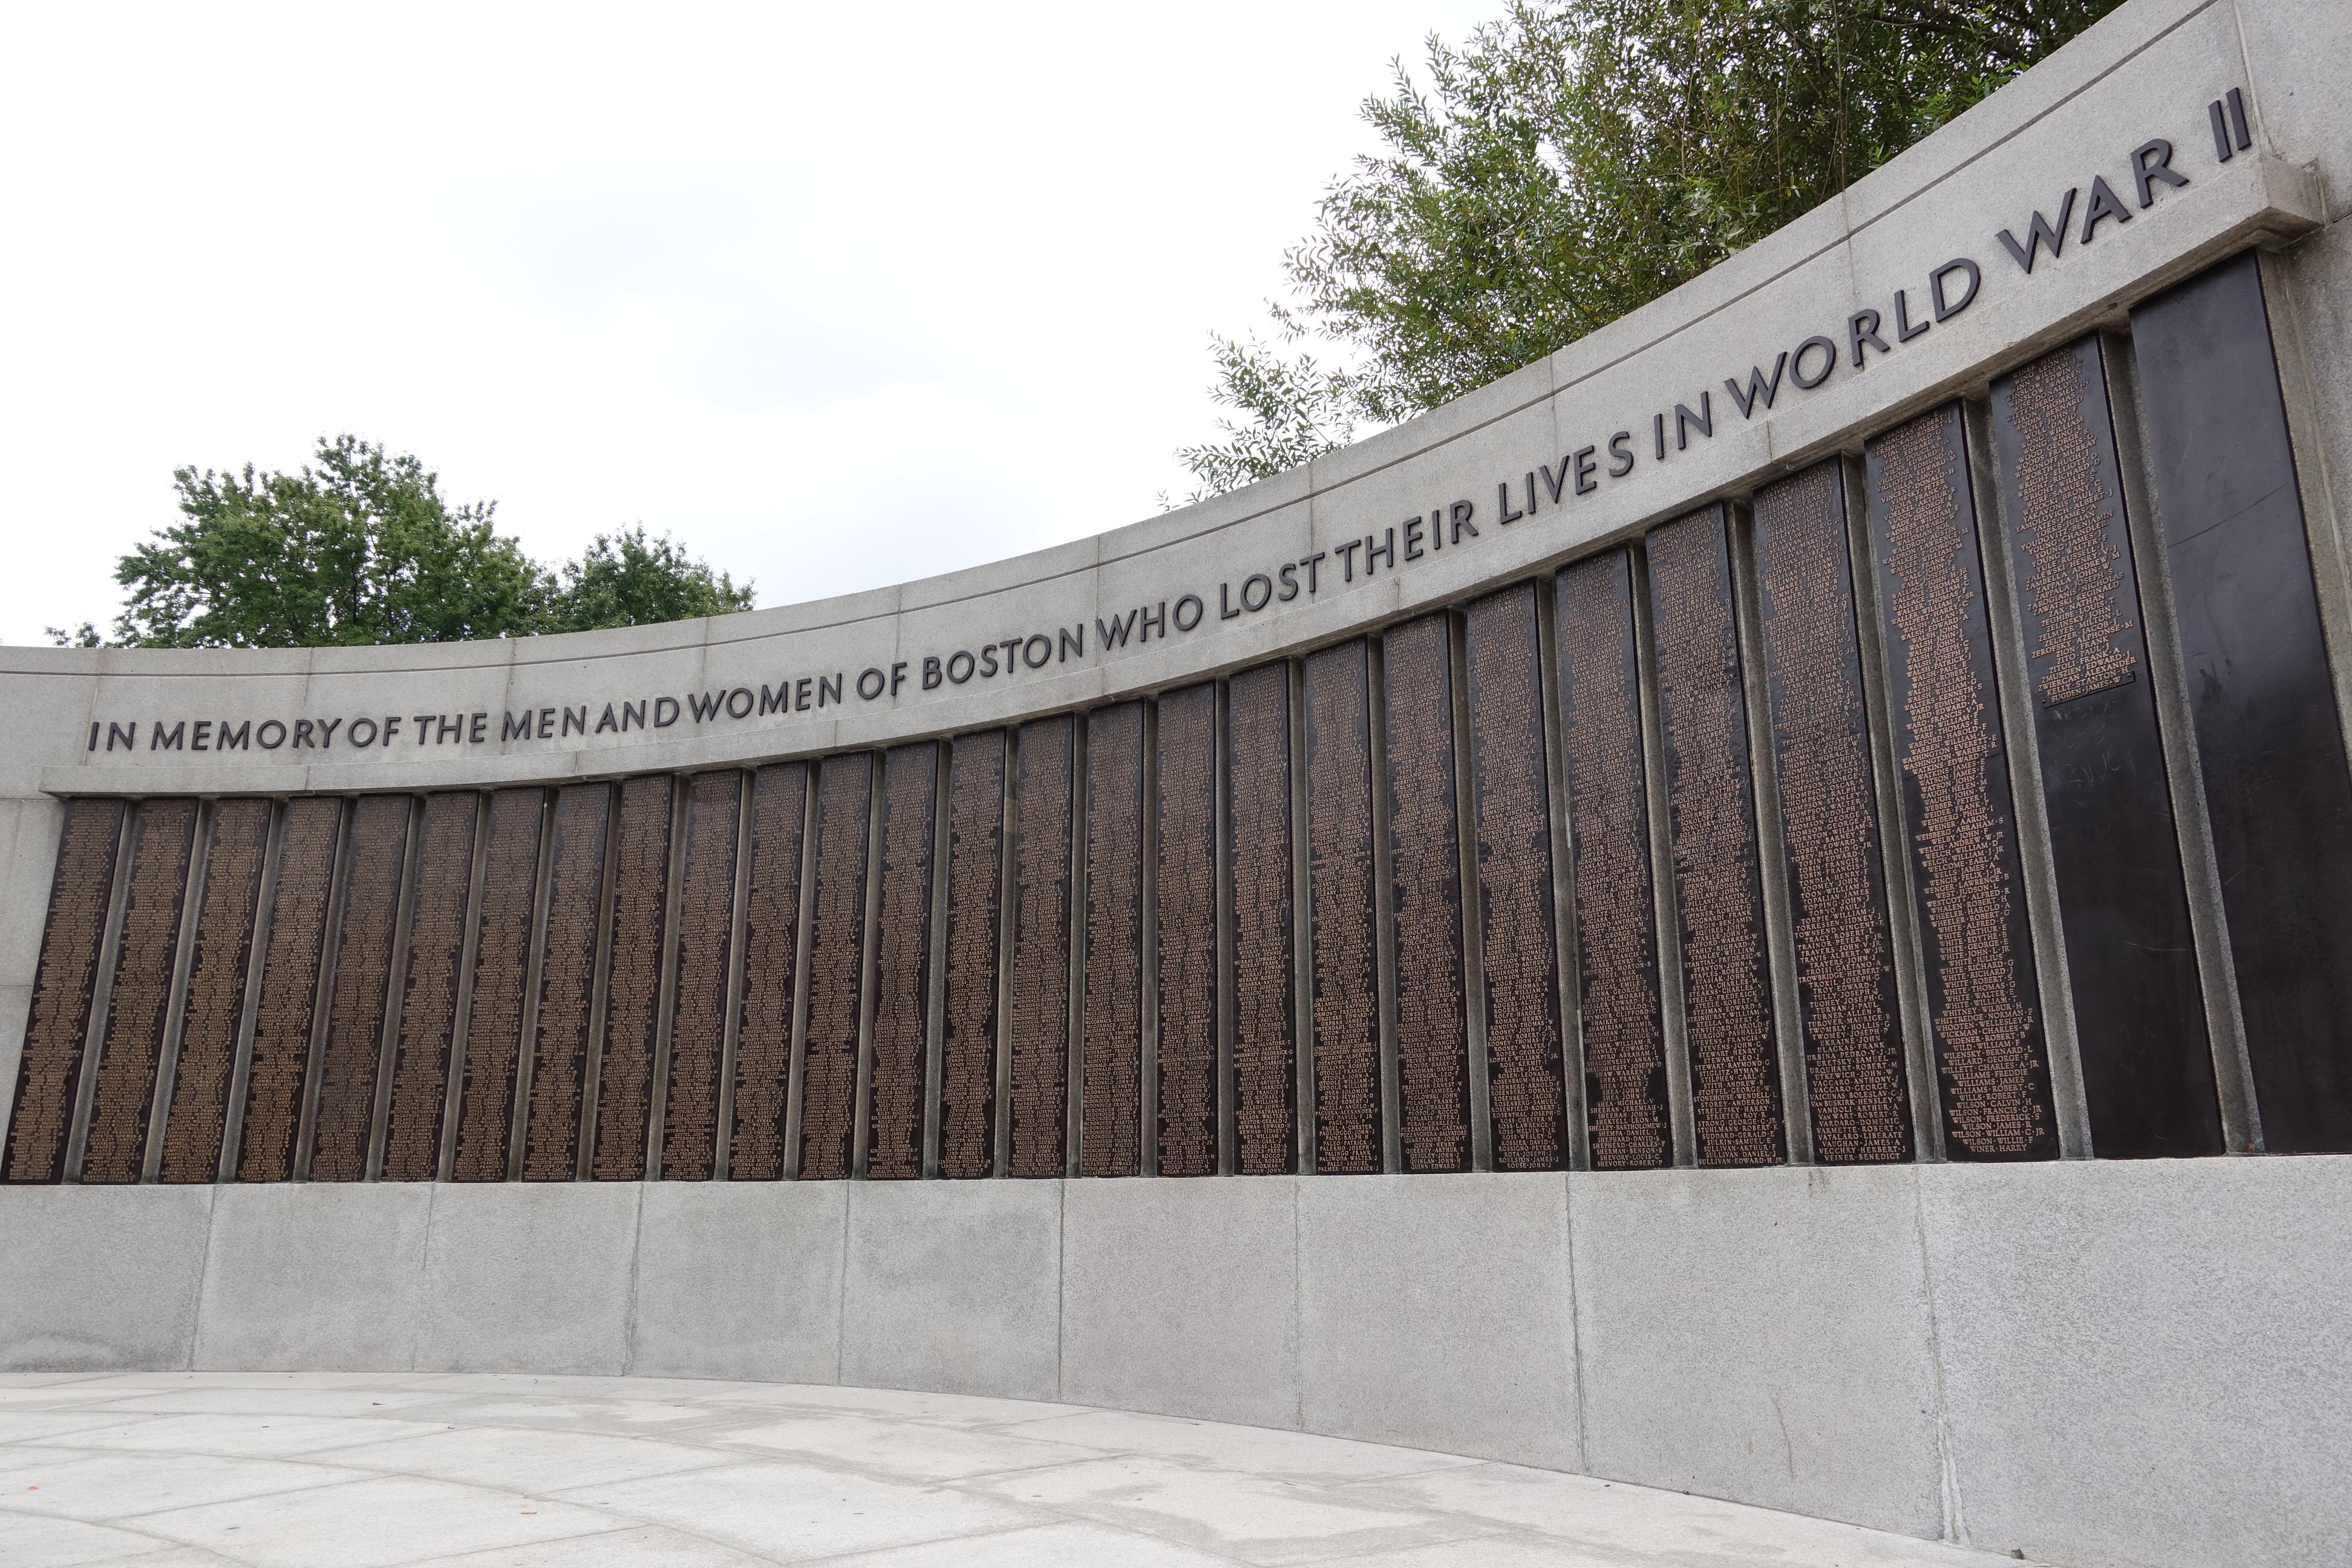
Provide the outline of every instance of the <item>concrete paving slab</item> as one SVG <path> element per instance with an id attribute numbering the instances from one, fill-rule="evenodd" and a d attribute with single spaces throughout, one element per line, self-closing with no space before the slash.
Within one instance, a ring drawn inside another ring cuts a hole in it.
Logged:
<path id="1" fill-rule="evenodd" d="M 397 1476 L 382 1477 L 140 1516 L 140 1527 L 263 1568 L 386 1568 L 451 1552 L 535 1544 L 607 1531 L 612 1521 L 594 1510 L 498 1490 Z"/>

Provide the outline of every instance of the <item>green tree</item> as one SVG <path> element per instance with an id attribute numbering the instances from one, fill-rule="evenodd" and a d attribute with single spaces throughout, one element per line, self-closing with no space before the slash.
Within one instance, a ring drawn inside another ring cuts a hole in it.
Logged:
<path id="1" fill-rule="evenodd" d="M 609 535 L 597 535 L 578 561 L 565 563 L 547 599 L 540 629 L 563 631 L 647 624 L 748 610 L 754 606 L 754 586 L 749 580 L 739 587 L 729 575 L 690 557 L 667 535 L 649 540 L 643 524 Z"/>
<path id="2" fill-rule="evenodd" d="M 1274 311 L 1280 347 L 1214 338 L 1215 400 L 1248 417 L 1223 423 L 1223 440 L 1179 451 L 1206 495 L 1273 474 L 1349 439 L 1358 426 L 1391 424 L 1534 362 L 1685 281 L 1834 195 L 2111 11 L 2118 0 L 1512 0 L 1507 14 L 1457 46 L 1428 39 L 1424 86 L 1398 61 L 1392 93 L 1368 99 L 1361 112 L 1382 143 L 1332 184 L 1318 205 L 1314 231 L 1282 258 L 1292 300 Z"/>

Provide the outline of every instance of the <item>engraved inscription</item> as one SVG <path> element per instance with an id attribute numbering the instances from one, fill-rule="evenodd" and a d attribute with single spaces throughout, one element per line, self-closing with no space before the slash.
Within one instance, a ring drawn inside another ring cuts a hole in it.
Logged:
<path id="1" fill-rule="evenodd" d="M 1013 935 L 1009 1020 L 1009 1174 L 1019 1177 L 1058 1177 L 1065 1173 L 1067 1032 L 1069 1022 L 1073 721 L 1065 716 L 1025 723 L 1019 731 L 1015 810 Z"/>
<path id="2" fill-rule="evenodd" d="M 1306 663 L 1306 715 L 1317 1168 L 1326 1173 L 1378 1173 L 1383 1167 L 1367 644 L 1359 639 L 1310 655 Z"/>
<path id="3" fill-rule="evenodd" d="M 538 878 L 540 840 L 545 807 L 544 792 L 532 787 L 497 791 L 489 798 L 486 849 L 467 1030 L 460 1077 L 453 1176 L 463 1181 L 501 1181 L 507 1172 Z M 601 860 L 603 786 L 574 786 L 594 794 L 598 856 Z M 567 916 L 586 931 L 593 952 L 594 916 L 574 908 Z M 576 1142 L 577 1101 L 567 1107 L 567 1130 Z M 586 1005 L 583 993 L 576 1016 L 584 1026 Z"/>
<path id="4" fill-rule="evenodd" d="M 819 768 L 808 1009 L 803 1063 L 799 1174 L 802 1179 L 839 1180 L 850 1175 L 858 1033 L 859 993 L 863 963 L 872 758 L 863 752 L 826 758 Z"/>
<path id="5" fill-rule="evenodd" d="M 419 856 L 410 928 L 407 972 L 398 1030 L 392 1096 L 381 1173 L 385 1180 L 430 1180 L 436 1177 L 472 868 L 478 796 L 447 792 L 426 797 L 419 824 Z"/>
<path id="6" fill-rule="evenodd" d="M 1140 1116 L 1142 711 L 1140 703 L 1124 703 L 1087 715 L 1087 879 L 1081 1173 L 1098 1176 L 1137 1174 L 1140 1168 Z"/>
<path id="7" fill-rule="evenodd" d="M 660 1171 L 666 1180 L 709 1180 L 716 1172 L 718 1118 L 732 937 L 734 888 L 741 786 L 740 773 L 730 770 L 697 774 L 689 783 L 682 884 L 677 920 L 677 952 Z"/>
<path id="8" fill-rule="evenodd" d="M 1002 730 L 957 737 L 950 758 L 945 994 L 940 1118 L 939 1174 L 950 1179 L 984 1178 L 994 1172 L 997 1000 L 1005 744 Z"/>
<path id="9" fill-rule="evenodd" d="M 80 1177 L 88 1184 L 137 1182 L 142 1173 L 174 968 L 197 813 L 192 799 L 159 799 L 142 802 L 135 814 L 133 847 L 125 893 L 125 905 Z"/>
<path id="10" fill-rule="evenodd" d="M 291 1176 L 301 1098 L 309 1059 L 342 804 L 334 796 L 291 799 L 287 805 L 271 909 L 237 1159 L 239 1181 L 284 1181 Z"/>
<path id="11" fill-rule="evenodd" d="M 2104 444 L 2081 411 L 2095 365 L 2079 351 L 2061 351 L 2015 371 L 2005 404 L 2020 440 L 2022 458 L 2015 479 L 2021 506 L 2015 531 L 2030 564 L 2019 587 L 2027 606 L 2030 666 L 2037 697 L 2045 707 L 2063 704 L 2135 679 L 2137 670 L 2136 610 L 2118 531 L 2117 500 L 2109 485 Z"/>
<path id="12" fill-rule="evenodd" d="M 1748 750 L 1747 715 L 1723 510 L 1718 505 L 1650 531 L 1648 544 L 1673 861 L 1680 930 L 1696 1154 L 1701 1166 L 1774 1164 L 1783 1157 L 1783 1135 Z"/>
<path id="13" fill-rule="evenodd" d="M 806 763 L 791 762 L 760 768 L 752 788 L 751 847 L 746 889 L 744 979 L 738 1029 L 729 1170 L 730 1180 L 777 1180 L 783 1174 L 787 1103 L 808 787 Z"/>
<path id="14" fill-rule="evenodd" d="M 1234 1100 L 1235 1168 L 1243 1174 L 1288 1173 L 1296 1168 L 1297 1074 L 1289 666 L 1279 662 L 1236 674 L 1229 688 L 1228 810 L 1233 939 L 1234 1036 L 1232 1072 Z"/>
<path id="15" fill-rule="evenodd" d="M 1213 1175 L 1217 1170 L 1217 1016 L 1214 827 L 1214 687 L 1203 684 L 1166 694 L 1159 703 L 1157 916 L 1159 1030 L 1157 1053 L 1158 1168 L 1161 1175 Z"/>
<path id="16" fill-rule="evenodd" d="M 1393 869 L 1400 1117 L 1404 1170 L 1412 1173 L 1467 1170 L 1470 1157 L 1461 892 L 1450 641 L 1446 618 L 1439 614 L 1407 623 L 1387 633 L 1384 692 L 1391 847 Z"/>
<path id="17" fill-rule="evenodd" d="M 158 1178 L 166 1183 L 210 1183 L 218 1173 L 237 1040 L 242 1020 L 271 815 L 268 800 L 233 798 L 217 804 L 211 829 L 197 912 L 193 960 L 185 994 L 181 1040 Z"/>
<path id="18" fill-rule="evenodd" d="M 1563 746 L 1572 841 L 1573 898 L 1590 1139 L 1596 1169 L 1661 1167 L 1671 1156 L 1642 733 L 1629 555 L 1617 550 L 1571 566 L 1557 577 Z"/>
<path id="19" fill-rule="evenodd" d="M 336 952 L 309 1173 L 313 1181 L 358 1181 L 364 1176 L 383 1047 L 383 1037 L 411 805 L 407 795 L 362 796 L 354 805 Z"/>
<path id="20" fill-rule="evenodd" d="M 1495 1169 L 1508 1171 L 1559 1170 L 1566 1165 L 1564 1085 L 1555 940 L 1549 783 L 1546 771 L 1535 585 L 1522 584 L 1471 604 L 1466 614 L 1466 658 L 1486 1004 L 1489 1096 Z"/>
<path id="21" fill-rule="evenodd" d="M 607 843 L 612 811 L 612 786 L 596 784 L 565 786 L 555 796 L 550 830 L 547 912 L 541 948 L 537 1015 L 530 1045 L 531 1068 L 520 1174 L 527 1180 L 572 1180 L 577 1174 L 583 1134 L 583 1105 L 593 1025 L 597 951 L 605 911 Z M 499 1070 L 485 1059 L 479 1089 L 480 1118 L 469 1043 L 468 1083 L 457 1164 L 458 1180 L 499 1180 L 507 1169 L 509 1111 L 499 1113 L 503 1089 L 488 1076 Z M 528 927 L 528 904 L 505 910 L 502 920 Z M 520 954 L 509 954 L 518 990 L 529 983 Z M 477 979 L 477 1017 L 485 1005 L 482 974 Z M 487 922 L 481 942 L 485 957 L 494 950 Z M 493 832 L 494 869 L 500 843 Z M 493 904 L 486 891 L 485 921 Z M 519 1004 L 513 1028 L 522 1028 Z"/>
<path id="22" fill-rule="evenodd" d="M 1911 1158 L 1912 1137 L 1862 683 L 1840 462 L 1832 459 L 1760 491 L 1755 500 L 1756 543 L 1765 655 L 1815 1155 L 1824 1164 L 1898 1162 Z"/>
<path id="23" fill-rule="evenodd" d="M 610 946 L 603 1045 L 596 1079 L 592 1175 L 596 1180 L 636 1181 L 645 1178 L 658 1016 L 660 968 L 665 932 L 673 809 L 672 781 L 666 776 L 632 778 L 623 783 L 615 835 Z"/>
<path id="24" fill-rule="evenodd" d="M 924 742 L 892 748 L 884 758 L 881 886 L 876 943 L 875 1001 L 869 1085 L 866 1176 L 876 1179 L 908 1179 L 920 1176 L 929 971 L 931 869 L 939 760 L 937 743 Z"/>
<path id="25" fill-rule="evenodd" d="M 75 799 L 68 802 L 16 1089 L 7 1147 L 7 1180 L 16 1183 L 53 1183 L 61 1179 L 72 1105 L 83 1058 L 125 807 L 118 801 Z"/>

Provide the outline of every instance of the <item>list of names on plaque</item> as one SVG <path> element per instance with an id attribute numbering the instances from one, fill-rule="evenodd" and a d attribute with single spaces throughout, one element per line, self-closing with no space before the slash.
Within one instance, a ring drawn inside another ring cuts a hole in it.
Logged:
<path id="1" fill-rule="evenodd" d="M 1290 667 L 1279 662 L 1235 674 L 1229 687 L 1228 822 L 1233 931 L 1233 984 L 1235 1169 L 1242 1174 L 1288 1173 L 1296 1168 L 1297 1094 L 1294 924 Z"/>
<path id="2" fill-rule="evenodd" d="M 236 1052 L 245 1007 L 248 973 L 271 817 L 270 802 L 258 799 L 230 799 L 218 802 L 212 823 L 196 917 L 194 952 L 184 1002 L 181 1038 L 158 1177 L 165 1183 L 209 1184 L 218 1175 Z"/>
<path id="3" fill-rule="evenodd" d="M 660 1169 L 664 1180 L 709 1180 L 716 1173 L 718 1119 L 733 929 L 733 905 L 742 778 L 735 769 L 697 774 L 689 783 L 682 884 L 677 926 L 677 951 Z"/>
<path id="4" fill-rule="evenodd" d="M 862 752 L 829 757 L 820 766 L 816 795 L 816 830 L 799 1170 L 802 1179 L 839 1180 L 851 1174 L 861 978 L 865 948 L 865 916 L 872 758 Z"/>
<path id="5" fill-rule="evenodd" d="M 425 797 L 419 826 L 418 860 L 409 936 L 407 969 L 397 1036 L 393 1088 L 381 1172 L 385 1180 L 431 1180 L 436 1177 L 473 862 L 478 796 L 471 793 L 443 793 Z"/>
<path id="6" fill-rule="evenodd" d="M 583 1092 L 593 1028 L 597 951 L 605 916 L 606 869 L 613 788 L 604 783 L 567 785 L 556 793 L 548 830 L 547 910 L 541 943 L 536 1017 L 529 1045 L 531 1065 L 520 1169 L 525 1180 L 572 1180 L 581 1161 Z M 493 1113 L 500 1089 L 487 1077 L 498 1069 L 487 1059 L 482 1065 L 483 1115 L 477 1121 L 471 1044 L 465 1119 L 461 1125 L 456 1173 L 460 1180 L 497 1180 L 507 1169 L 509 1119 Z M 520 953 L 511 955 L 518 989 L 530 982 Z M 476 1007 L 479 1016 L 485 975 L 477 975 Z M 505 911 L 506 921 L 529 921 L 527 910 Z M 492 856 L 500 848 L 494 817 Z M 485 927 L 482 952 L 490 952 L 489 931 Z M 519 1005 L 514 1028 L 523 1026 Z"/>
<path id="7" fill-rule="evenodd" d="M 1140 1041 L 1142 922 L 1142 710 L 1140 703 L 1123 703 L 1087 714 L 1087 883 L 1081 1167 L 1086 1175 L 1129 1175 L 1139 1173 L 1141 1126 Z"/>
<path id="8" fill-rule="evenodd" d="M 1668 1164 L 1671 1152 L 1630 558 L 1620 549 L 1563 570 L 1557 579 L 1563 752 L 1566 758 L 1583 1050 L 1592 1161 L 1598 1170 L 1644 1168 Z"/>
<path id="9" fill-rule="evenodd" d="M 132 853 L 125 891 L 125 904 L 80 1176 L 88 1184 L 136 1182 L 142 1173 L 155 1081 L 159 1068 L 197 816 L 196 803 L 187 799 L 152 799 L 142 802 L 135 814 Z"/>
<path id="10" fill-rule="evenodd" d="M 783 1173 L 793 1005 L 796 989 L 803 857 L 808 801 L 808 767 L 802 762 L 762 766 L 754 776 L 751 806 L 751 835 L 746 889 L 744 979 L 738 1029 L 729 1167 L 730 1180 L 778 1180 Z"/>
<path id="11" fill-rule="evenodd" d="M 632 1181 L 646 1177 L 671 844 L 674 786 L 668 776 L 630 778 L 622 784 L 615 839 L 612 922 L 603 1047 L 597 1075 L 591 1170 L 593 1179 Z"/>
<path id="12" fill-rule="evenodd" d="M 1009 1174 L 1019 1177 L 1059 1177 L 1065 1173 L 1064 1120 L 1067 1095 L 1066 1059 L 1069 1020 L 1073 721 L 1065 716 L 1030 721 L 1020 728 L 1016 773 L 1013 955 L 1007 1037 L 1009 1052 Z"/>
<path id="13" fill-rule="evenodd" d="M 2115 479 L 2096 339 L 2086 338 L 2017 370 L 2000 387 L 1998 433 L 2013 442 L 2016 460 L 2003 476 L 2017 504 L 2011 548 L 2022 555 L 2018 574 L 2021 614 L 2034 694 L 2043 707 L 2067 704 L 2137 678 L 2142 662 L 2137 597 L 2129 580 L 2128 542 L 2122 530 L 2119 489 Z"/>
<path id="14" fill-rule="evenodd" d="M 287 803 L 268 926 L 237 1158 L 238 1180 L 245 1182 L 285 1181 L 291 1176 L 301 1100 L 310 1050 L 314 1006 L 325 940 L 342 803 L 337 797 L 302 797 Z"/>
<path id="15" fill-rule="evenodd" d="M 1306 763 L 1307 772 L 1311 968 L 1318 1171 L 1327 1173 L 1378 1173 L 1383 1163 L 1368 644 L 1359 639 L 1311 654 L 1306 661 Z"/>
<path id="16" fill-rule="evenodd" d="M 939 754 L 936 742 L 891 748 L 884 761 L 881 886 L 877 922 L 866 1166 L 869 1179 L 908 1179 L 920 1177 L 929 1006 L 931 890 Z"/>
<path id="17" fill-rule="evenodd" d="M 1922 913 L 1921 934 L 1948 1152 L 1957 1159 L 2050 1158 L 2058 1151 L 2035 985 L 1958 408 L 1948 405 L 1874 440 L 1867 447 L 1890 679 L 1911 838 L 1910 856 Z"/>
<path id="18" fill-rule="evenodd" d="M 453 1174 L 461 1181 L 497 1181 L 507 1175 L 517 1070 L 520 1061 L 545 795 L 539 788 L 498 790 L 489 798 L 484 871 L 467 1037 L 460 1077 Z M 570 918 L 582 922 L 587 933 L 593 963 L 594 921 L 574 910 Z M 591 803 L 597 824 L 597 858 L 601 861 L 601 801 Z M 570 1107 L 568 1123 L 576 1147 L 577 1103 Z M 576 786 L 602 796 L 604 786 Z M 584 994 L 577 1016 L 585 1022 Z"/>
<path id="19" fill-rule="evenodd" d="M 1778 1163 L 1783 1157 L 1783 1132 L 1748 746 L 1747 716 L 1724 513 L 1718 505 L 1650 531 L 1648 545 L 1673 859 L 1680 933 L 1697 1162 L 1712 1167 Z"/>
<path id="20" fill-rule="evenodd" d="M 125 809 L 121 801 L 78 798 L 68 801 L 17 1080 L 7 1144 L 7 1180 L 13 1183 L 53 1183 L 61 1179 L 73 1100 L 84 1053 Z"/>
<path id="21" fill-rule="evenodd" d="M 1217 1037 L 1214 687 L 1203 683 L 1165 694 L 1159 703 L 1157 914 L 1159 945 L 1157 1078 L 1158 1098 L 1157 1156 L 1162 1175 L 1209 1175 L 1217 1172 Z"/>
<path id="22" fill-rule="evenodd" d="M 1913 1138 L 1888 923 L 1846 530 L 1842 466 L 1834 458 L 1760 491 L 1755 499 L 1756 549 L 1764 647 L 1815 1157 L 1826 1165 L 1909 1160 Z"/>
<path id="23" fill-rule="evenodd" d="M 313 1181 L 354 1182 L 364 1176 L 381 1065 L 402 881 L 409 829 L 410 796 L 362 795 L 354 803 L 323 1058 L 319 1085 L 309 1178 Z"/>
<path id="24" fill-rule="evenodd" d="M 1003 731 L 987 731 L 955 738 L 950 757 L 946 963 L 938 1162 L 940 1175 L 952 1179 L 982 1178 L 993 1174 L 999 942 L 1005 749 Z"/>
<path id="25" fill-rule="evenodd" d="M 1400 1121 L 1404 1168 L 1409 1173 L 1468 1170 L 1470 1144 L 1462 920 L 1462 878 L 1458 833 L 1450 634 L 1445 616 L 1436 614 L 1406 623 L 1386 634 L 1384 693 L 1394 912 Z"/>

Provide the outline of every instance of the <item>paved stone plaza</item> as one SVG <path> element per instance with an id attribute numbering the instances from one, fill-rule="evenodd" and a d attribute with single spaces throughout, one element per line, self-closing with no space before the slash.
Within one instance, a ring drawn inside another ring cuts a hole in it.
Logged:
<path id="1" fill-rule="evenodd" d="M 1396 1568 L 1798 1564 L 1814 1568 L 1961 1568 L 2012 1559 L 1749 1507 L 1463 1458 L 1290 1433 L 1045 1404 L 884 1391 L 734 1383 L 451 1374 L 140 1373 L 107 1376 L 13 1376 L 0 1382 L 0 1562 L 16 1568 L 108 1564 L 192 1568 L 195 1565 L 627 1564 L 641 1568 L 826 1563 L 887 1568 L 1004 1565 L 1380 1564 Z"/>

